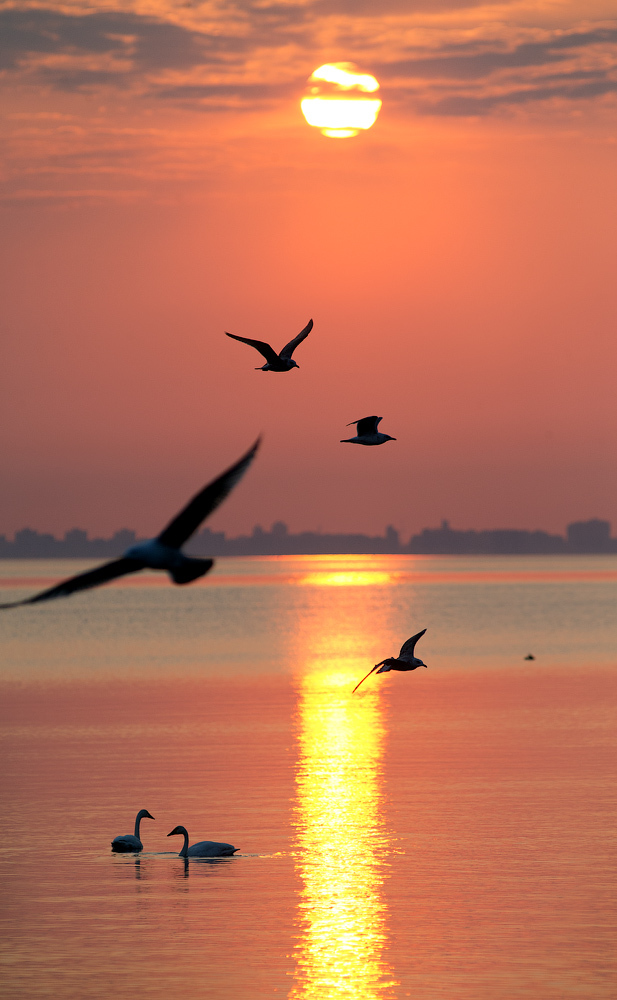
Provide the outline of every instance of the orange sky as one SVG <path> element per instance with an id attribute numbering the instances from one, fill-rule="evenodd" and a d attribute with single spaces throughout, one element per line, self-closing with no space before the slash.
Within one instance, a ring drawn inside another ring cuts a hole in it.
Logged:
<path id="1" fill-rule="evenodd" d="M 383 2 L 377 5 L 343 1 L 243 3 L 0 4 L 6 148 L 0 195 L 2 271 L 2 533 L 26 526 L 59 533 L 77 525 L 105 535 L 123 526 L 154 533 L 194 490 L 237 458 L 263 430 L 264 449 L 244 482 L 209 524 L 235 533 L 282 518 L 294 529 L 381 531 L 390 522 L 406 535 L 448 516 L 455 527 L 540 527 L 561 532 L 568 521 L 600 515 L 617 523 L 615 367 L 617 209 L 617 20 L 612 2 L 495 4 Z M 306 126 L 297 107 L 305 78 L 327 60 L 354 60 L 382 82 L 383 109 L 375 129 L 352 140 L 328 140 Z M 301 370 L 279 375 L 256 372 L 257 354 L 223 336 L 223 331 L 269 339 L 278 349 L 313 316 L 315 329 L 295 354 Z M 346 422 L 371 413 L 383 414 L 382 428 L 399 440 L 376 450 L 342 446 Z"/>

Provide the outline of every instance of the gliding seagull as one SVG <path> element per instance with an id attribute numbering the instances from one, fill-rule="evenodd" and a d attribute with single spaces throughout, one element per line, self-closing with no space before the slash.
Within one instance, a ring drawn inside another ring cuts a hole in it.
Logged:
<path id="1" fill-rule="evenodd" d="M 235 335 L 225 332 L 227 336 L 252 346 L 266 358 L 266 364 L 260 367 L 259 366 L 254 370 L 283 372 L 290 371 L 293 367 L 300 368 L 292 358 L 293 352 L 308 335 L 314 326 L 312 318 L 302 331 L 281 350 L 278 355 L 268 343 Z"/>
<path id="2" fill-rule="evenodd" d="M 49 600 L 92 588 L 128 574 L 147 568 L 166 570 L 177 585 L 187 584 L 208 573 L 214 564 L 214 560 L 188 557 L 181 552 L 181 547 L 193 534 L 205 518 L 213 512 L 228 495 L 242 477 L 253 460 L 260 443 L 259 438 L 248 452 L 233 466 L 199 492 L 156 538 L 141 542 L 127 550 L 123 557 L 67 580 L 30 598 L 0 605 L 2 609 Z"/>
<path id="3" fill-rule="evenodd" d="M 425 663 L 414 656 L 414 649 L 417 642 L 425 633 L 427 629 L 424 629 L 408 639 L 401 648 L 398 658 L 391 657 L 386 659 L 375 665 L 369 673 L 357 684 L 352 693 L 354 693 L 363 682 L 377 669 L 377 673 L 387 672 L 391 670 L 406 671 L 414 670 L 421 666 L 428 667 Z"/>
<path id="4" fill-rule="evenodd" d="M 352 421 L 346 426 L 357 425 L 357 436 L 347 439 L 341 439 L 341 443 L 355 443 L 367 446 L 373 446 L 380 445 L 389 440 L 395 440 L 397 439 L 378 431 L 377 427 L 383 418 L 376 416 L 370 416 L 356 421 Z"/>

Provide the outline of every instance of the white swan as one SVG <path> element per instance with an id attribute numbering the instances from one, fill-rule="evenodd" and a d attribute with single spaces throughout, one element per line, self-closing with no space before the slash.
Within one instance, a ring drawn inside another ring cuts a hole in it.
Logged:
<path id="1" fill-rule="evenodd" d="M 111 843 L 112 851 L 117 852 L 138 852 L 143 850 L 143 845 L 140 839 L 140 823 L 143 818 L 155 819 L 146 809 L 141 809 L 136 816 L 134 835 L 130 834 L 116 837 Z"/>
<path id="2" fill-rule="evenodd" d="M 188 846 L 189 836 L 185 826 L 178 825 L 166 836 L 182 835 L 184 839 L 183 847 L 178 856 L 183 858 L 194 857 L 207 857 L 230 856 L 234 854 L 239 849 L 230 844 L 208 841 L 204 841 Z"/>

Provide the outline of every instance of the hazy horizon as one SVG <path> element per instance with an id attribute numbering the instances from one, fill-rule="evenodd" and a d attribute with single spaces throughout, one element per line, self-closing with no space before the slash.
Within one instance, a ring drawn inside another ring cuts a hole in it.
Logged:
<path id="1" fill-rule="evenodd" d="M 295 535 L 305 533 L 340 534 L 365 534 L 370 537 L 367 532 L 353 532 L 349 529 L 333 532 L 326 528 L 301 527 L 293 530 L 284 518 L 276 518 L 270 522 L 253 524 L 248 531 L 239 532 L 235 536 L 221 527 L 213 529 L 207 524 L 198 529 L 197 535 L 209 530 L 215 533 L 224 533 L 227 538 L 242 536 L 249 537 L 257 531 L 267 533 L 276 532 L 277 527 L 283 526 L 286 533 Z M 448 518 L 442 518 L 439 523 L 433 522 L 422 527 L 419 531 L 436 531 L 449 530 L 455 533 L 474 531 L 478 532 L 521 531 L 538 532 L 565 537 L 568 528 L 573 522 L 564 526 L 561 531 L 549 532 L 542 525 L 529 529 L 514 525 L 500 525 L 496 527 L 470 528 L 464 525 L 452 524 Z M 33 531 L 40 535 L 51 534 L 60 541 L 72 532 L 85 532 L 89 540 L 108 540 L 125 532 L 139 534 L 133 526 L 123 525 L 113 530 L 106 536 L 97 536 L 89 529 L 82 525 L 74 525 L 61 535 L 50 532 L 43 532 L 35 526 L 25 525 L 10 534 L 0 529 L 0 536 L 10 541 L 21 531 Z M 384 537 L 389 530 L 393 530 L 404 539 L 403 533 L 394 525 L 383 525 L 381 529 L 370 533 L 376 537 Z M 607 522 L 605 518 L 594 517 L 582 519 L 583 524 L 599 521 Z M 613 525 L 609 521 L 611 532 Z"/>

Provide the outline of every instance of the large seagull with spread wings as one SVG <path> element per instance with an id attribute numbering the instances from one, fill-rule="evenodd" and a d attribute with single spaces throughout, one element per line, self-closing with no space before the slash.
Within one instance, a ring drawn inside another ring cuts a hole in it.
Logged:
<path id="1" fill-rule="evenodd" d="M 312 318 L 298 335 L 283 347 L 279 354 L 266 342 L 239 336 L 226 332 L 227 336 L 249 345 L 256 349 L 266 360 L 266 364 L 258 367 L 254 370 L 286 372 L 295 367 L 300 368 L 292 358 L 292 354 L 298 346 L 311 332 L 313 325 Z"/>
<path id="2" fill-rule="evenodd" d="M 167 570 L 174 583 L 181 585 L 189 583 L 206 574 L 214 566 L 214 560 L 188 557 L 182 553 L 181 548 L 194 533 L 206 517 L 210 515 L 230 493 L 245 473 L 254 458 L 260 443 L 260 438 L 239 461 L 197 494 L 164 529 L 157 537 L 137 544 L 128 549 L 121 558 L 107 563 L 94 569 L 70 578 L 55 586 L 26 599 L 0 605 L 1 609 L 42 602 L 89 589 L 142 569 Z"/>

